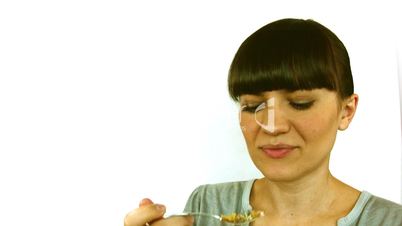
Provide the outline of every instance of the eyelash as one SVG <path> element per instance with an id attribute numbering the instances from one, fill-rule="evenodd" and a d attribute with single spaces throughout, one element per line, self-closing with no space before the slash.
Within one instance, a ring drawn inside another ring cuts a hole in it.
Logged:
<path id="1" fill-rule="evenodd" d="M 313 105 L 314 101 L 305 102 L 299 103 L 290 101 L 289 103 L 294 109 L 299 110 L 306 110 L 308 109 Z"/>
<path id="2" fill-rule="evenodd" d="M 254 113 L 256 109 L 257 109 L 260 104 L 256 105 L 244 105 L 241 107 L 242 111 L 243 112 Z"/>
<path id="3" fill-rule="evenodd" d="M 296 110 L 300 110 L 300 111 L 309 109 L 314 103 L 314 101 L 304 102 L 301 103 L 289 101 L 289 105 Z M 245 105 L 241 106 L 242 112 L 245 112 L 254 113 L 256 109 L 257 109 L 260 104 L 256 104 L 258 105 Z"/>

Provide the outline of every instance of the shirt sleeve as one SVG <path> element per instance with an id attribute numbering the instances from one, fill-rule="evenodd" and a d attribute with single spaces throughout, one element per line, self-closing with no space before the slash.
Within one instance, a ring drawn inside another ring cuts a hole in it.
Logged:
<path id="1" fill-rule="evenodd" d="M 192 212 L 199 212 L 200 210 L 201 201 L 200 194 L 200 190 L 202 190 L 202 186 L 199 186 L 193 191 L 189 197 L 185 206 L 184 211 L 185 213 Z"/>

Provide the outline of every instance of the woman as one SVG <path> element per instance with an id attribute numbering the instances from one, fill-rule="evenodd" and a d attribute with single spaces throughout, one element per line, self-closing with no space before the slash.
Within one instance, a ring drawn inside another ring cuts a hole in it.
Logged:
<path id="1" fill-rule="evenodd" d="M 255 180 L 201 186 L 192 193 L 185 208 L 186 212 L 228 213 L 248 211 L 252 209 L 265 211 L 265 216 L 252 223 L 253 226 L 264 225 L 337 225 L 341 226 L 352 225 L 402 225 L 402 206 L 392 202 L 358 190 L 332 176 L 329 170 L 329 160 L 338 130 L 346 130 L 355 114 L 359 97 L 354 93 L 353 82 L 347 50 L 339 39 L 327 28 L 312 20 L 284 19 L 266 25 L 254 33 L 243 42 L 235 56 L 229 71 L 228 85 L 231 97 L 240 103 L 240 124 L 251 159 L 265 177 Z M 192 221 L 201 226 L 218 225 L 213 219 L 203 218 L 180 217 L 163 219 L 164 207 L 153 203 L 145 198 L 137 209 L 126 216 L 125 226 L 160 225 L 193 225 Z"/>

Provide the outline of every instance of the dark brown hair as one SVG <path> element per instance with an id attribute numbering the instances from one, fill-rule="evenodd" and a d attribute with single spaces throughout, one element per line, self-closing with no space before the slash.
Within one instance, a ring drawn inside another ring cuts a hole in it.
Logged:
<path id="1" fill-rule="evenodd" d="M 258 30 L 246 39 L 239 48 L 233 60 L 229 70 L 228 85 L 230 95 L 236 102 L 242 94 L 258 94 L 262 92 L 283 89 L 290 91 L 301 90 L 310 90 L 316 88 L 325 88 L 329 90 L 336 91 L 341 99 L 348 97 L 353 94 L 354 90 L 353 81 L 348 53 L 345 47 L 335 34 L 322 25 L 312 20 L 292 19 L 283 19 L 268 24 Z"/>

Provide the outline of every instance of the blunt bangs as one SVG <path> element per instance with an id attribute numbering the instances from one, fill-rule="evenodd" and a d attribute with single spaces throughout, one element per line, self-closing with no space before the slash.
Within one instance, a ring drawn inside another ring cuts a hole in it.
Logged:
<path id="1" fill-rule="evenodd" d="M 310 20 L 284 19 L 269 24 L 263 27 L 254 33 L 243 42 L 236 54 L 232 62 L 229 72 L 228 85 L 230 95 L 236 102 L 242 94 L 259 94 L 266 91 L 278 90 L 282 89 L 290 91 L 301 90 L 309 90 L 317 88 L 325 88 L 329 90 L 336 91 L 342 99 L 353 94 L 353 82 L 348 55 L 346 49 L 338 38 L 329 30 L 317 22 Z"/>

